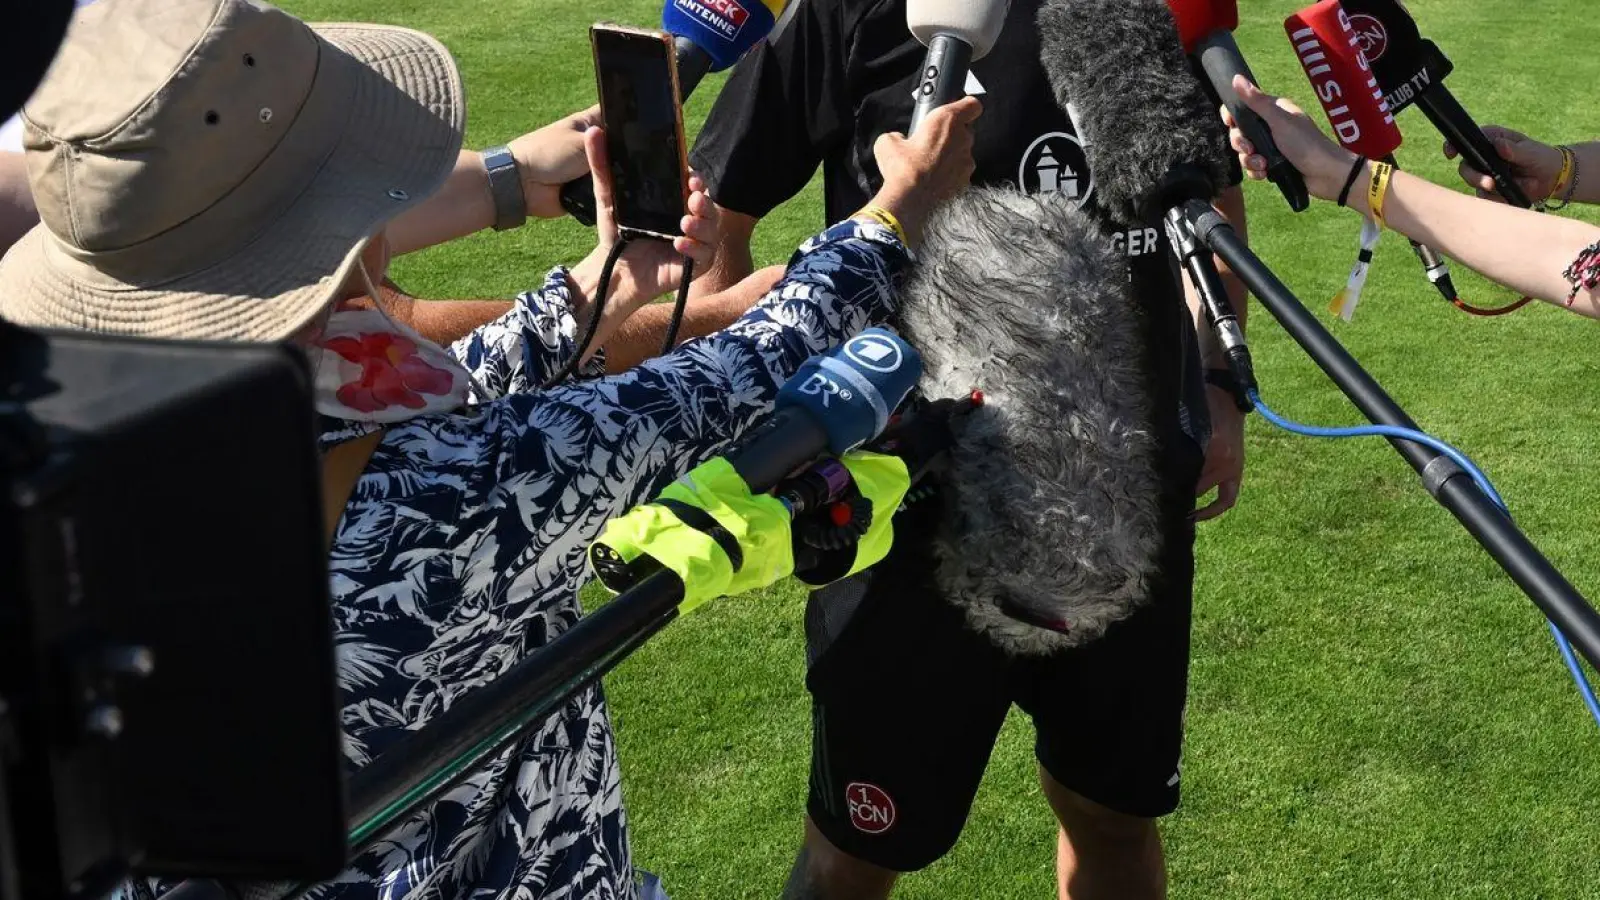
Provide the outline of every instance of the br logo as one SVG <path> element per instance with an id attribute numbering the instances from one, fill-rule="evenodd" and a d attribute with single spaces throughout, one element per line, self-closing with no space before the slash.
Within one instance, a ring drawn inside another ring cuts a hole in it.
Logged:
<path id="1" fill-rule="evenodd" d="M 812 374 L 800 387 L 800 393 L 819 397 L 823 408 L 830 408 L 832 397 L 838 397 L 841 401 L 849 402 L 854 396 L 852 392 L 820 372 Z"/>
<path id="2" fill-rule="evenodd" d="M 1082 144 L 1076 136 L 1065 132 L 1050 132 L 1036 139 L 1023 155 L 1017 183 L 1027 193 L 1058 194 L 1081 203 L 1088 199 L 1095 187 Z"/>
<path id="3" fill-rule="evenodd" d="M 1349 17 L 1350 23 L 1356 34 L 1363 54 L 1369 61 L 1376 61 L 1382 58 L 1388 47 L 1389 38 L 1385 27 L 1379 20 L 1369 14 L 1359 13 Z"/>
<path id="4" fill-rule="evenodd" d="M 869 834 L 881 834 L 893 827 L 896 817 L 896 808 L 888 794 L 876 785 L 860 782 L 851 782 L 846 789 L 846 798 L 852 825 L 859 831 Z"/>

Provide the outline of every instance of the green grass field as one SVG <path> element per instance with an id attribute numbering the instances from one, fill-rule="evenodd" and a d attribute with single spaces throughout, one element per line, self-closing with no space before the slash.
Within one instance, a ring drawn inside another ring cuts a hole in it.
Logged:
<path id="1" fill-rule="evenodd" d="M 1202 529 L 1182 809 L 1165 822 L 1173 895 L 1180 898 L 1600 898 L 1600 731 L 1586 714 L 1537 613 L 1383 442 L 1309 442 L 1252 420 L 1244 498 L 1233 514 Z M 676 898 L 776 897 L 799 838 L 809 759 L 809 708 L 803 688 L 802 593 L 789 589 L 717 603 L 671 628 L 610 677 L 638 863 L 660 873 Z M 1357 321 L 1333 330 L 1424 426 L 1467 450 L 1490 472 L 1529 535 L 1576 584 L 1600 599 L 1600 352 L 1600 326 L 1542 306 L 1502 320 L 1471 320 L 1438 300 L 1402 241 L 1387 237 Z M 646 25 L 658 20 L 660 0 L 290 0 L 288 8 L 311 19 L 388 21 L 431 31 L 456 52 L 468 83 L 470 145 L 502 141 L 595 99 L 584 28 L 599 18 Z M 1600 135 L 1600 27 L 1587 0 L 1411 0 L 1412 11 L 1459 66 L 1450 86 L 1476 116 L 1554 140 Z M 962 841 L 945 860 L 901 883 L 906 898 L 1052 897 L 1053 824 L 1035 780 L 1030 726 L 1020 715 L 1006 726 Z M 505 296 L 535 283 L 548 265 L 581 257 L 592 238 L 567 220 L 469 240 L 399 264 L 401 283 L 430 296 Z M 1325 206 L 1295 219 L 1270 186 L 1250 186 L 1251 230 L 1257 250 L 1319 314 L 1342 282 L 1355 249 L 1357 219 Z M 1266 397 L 1283 413 L 1320 424 L 1353 423 L 1359 416 L 1267 315 L 1258 311 L 1251 329 Z M 1241 42 L 1267 86 L 1315 106 L 1279 24 L 1295 0 L 1247 0 Z M 757 262 L 778 262 L 821 223 L 816 185 L 762 225 Z M 1407 112 L 1402 163 L 1439 181 L 1454 177 L 1421 113 Z M 1512 298 L 1464 272 L 1456 277 L 1469 301 L 1496 305 Z M 693 130 L 715 96 L 713 82 L 689 106 Z"/>

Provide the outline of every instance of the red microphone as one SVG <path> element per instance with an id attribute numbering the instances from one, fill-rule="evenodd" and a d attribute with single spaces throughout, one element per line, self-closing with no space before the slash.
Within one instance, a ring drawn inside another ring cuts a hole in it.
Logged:
<path id="1" fill-rule="evenodd" d="M 1360 40 L 1339 0 L 1323 0 L 1289 16 L 1284 22 L 1287 35 L 1341 145 L 1361 156 L 1394 164 L 1394 153 L 1404 141 L 1382 90 L 1361 47 Z M 1447 261 L 1430 248 L 1411 240 L 1411 246 L 1424 266 L 1428 279 L 1448 301 L 1462 307 L 1451 278 Z M 1339 295 L 1350 303 L 1344 313 L 1349 318 L 1365 274 L 1353 272 L 1345 294 Z M 1364 240 L 1358 267 L 1369 261 L 1377 239 L 1375 234 Z"/>
<path id="2" fill-rule="evenodd" d="M 1381 160 L 1390 156 L 1401 144 L 1403 139 L 1349 19 L 1338 0 L 1323 0 L 1288 17 L 1284 25 L 1296 53 L 1341 144 L 1360 155 Z"/>
<path id="3" fill-rule="evenodd" d="M 1169 0 L 1168 4 L 1174 16 L 1185 52 L 1189 54 L 1196 53 L 1199 42 L 1215 31 L 1233 32 L 1237 29 L 1239 21 L 1236 1 L 1220 0 Z"/>

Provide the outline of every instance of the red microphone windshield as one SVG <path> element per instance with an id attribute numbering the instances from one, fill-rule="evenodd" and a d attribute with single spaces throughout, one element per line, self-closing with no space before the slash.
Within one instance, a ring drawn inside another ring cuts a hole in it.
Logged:
<path id="1" fill-rule="evenodd" d="M 1338 0 L 1323 0 L 1285 19 L 1286 32 L 1341 145 L 1368 158 L 1381 159 L 1393 153 L 1402 144 L 1402 137 L 1349 19 Z"/>
<path id="2" fill-rule="evenodd" d="M 1176 22 L 1181 40 L 1186 52 L 1192 53 L 1200 40 L 1217 31 L 1234 31 L 1238 25 L 1238 12 L 1236 0 L 1167 0 Z"/>

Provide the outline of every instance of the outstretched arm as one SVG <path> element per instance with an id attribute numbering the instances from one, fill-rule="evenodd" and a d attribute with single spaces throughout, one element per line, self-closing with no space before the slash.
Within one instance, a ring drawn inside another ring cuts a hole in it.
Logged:
<path id="1" fill-rule="evenodd" d="M 1588 285 L 1575 289 L 1564 274 L 1586 250 L 1600 243 L 1600 228 L 1586 223 L 1519 209 L 1457 193 L 1402 171 L 1393 173 L 1384 207 L 1386 224 L 1407 237 L 1429 245 L 1508 288 L 1592 318 L 1600 318 L 1600 290 Z M 1234 84 L 1247 104 L 1268 121 L 1280 148 L 1303 174 L 1311 194 L 1326 200 L 1336 199 L 1357 158 L 1331 141 L 1293 103 L 1269 96 L 1240 76 Z M 1252 178 L 1264 177 L 1264 162 L 1235 127 L 1231 138 Z M 1370 216 L 1367 194 L 1373 167 L 1368 163 L 1350 193 L 1348 206 Z"/>
<path id="2" fill-rule="evenodd" d="M 493 227 L 495 220 L 494 202 L 489 187 L 488 174 L 479 151 L 463 150 L 445 184 L 431 196 L 389 224 L 387 231 L 394 255 L 405 254 L 463 237 Z M 599 122 L 598 106 L 573 114 L 513 140 L 508 146 L 516 160 L 528 216 L 536 218 L 555 218 L 565 215 L 559 201 L 559 186 L 590 171 L 585 155 L 584 133 Z"/>

